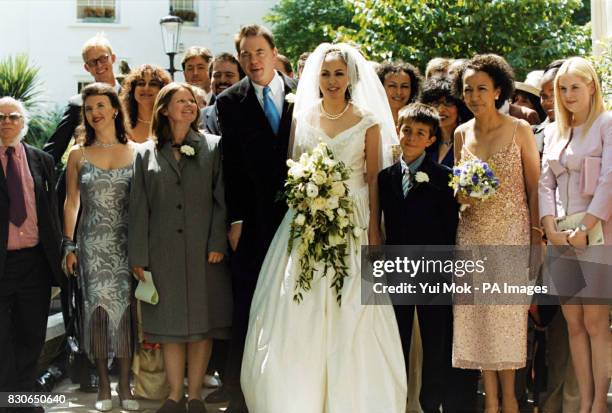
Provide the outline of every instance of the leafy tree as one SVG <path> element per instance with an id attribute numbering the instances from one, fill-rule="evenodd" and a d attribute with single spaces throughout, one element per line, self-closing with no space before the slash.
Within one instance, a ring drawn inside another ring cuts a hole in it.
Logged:
<path id="1" fill-rule="evenodd" d="M 61 118 L 62 111 L 57 108 L 53 108 L 48 110 L 43 107 L 41 99 L 42 90 L 39 75 L 39 68 L 30 64 L 27 55 L 20 54 L 15 56 L 8 56 L 0 61 L 0 97 L 6 96 L 10 96 L 23 102 L 30 113 L 30 118 L 28 134 L 25 138 L 26 142 L 41 148 L 54 131 Z"/>
<path id="2" fill-rule="evenodd" d="M 303 52 L 312 51 L 319 44 L 323 42 L 331 42 L 335 40 L 335 33 L 338 28 L 343 27 L 354 29 L 359 27 L 352 22 L 353 13 L 349 5 L 345 0 L 281 0 L 272 10 L 270 14 L 264 20 L 271 23 L 279 51 L 295 62 Z"/>
<path id="3" fill-rule="evenodd" d="M 592 61 L 599 76 L 607 110 L 612 110 L 612 39 L 604 43 L 605 49 L 599 56 L 591 56 L 590 59 Z"/>
<path id="4" fill-rule="evenodd" d="M 494 53 L 504 56 L 515 69 L 519 80 L 530 70 L 542 68 L 552 60 L 573 55 L 584 55 L 590 53 L 590 28 L 572 23 L 572 15 L 583 8 L 581 0 L 388 0 L 346 0 L 355 8 L 353 23 L 359 25 L 357 29 L 350 27 L 340 28 L 341 38 L 362 45 L 362 51 L 373 60 L 391 59 L 402 59 L 417 65 L 422 69 L 432 57 L 469 57 L 478 53 Z"/>

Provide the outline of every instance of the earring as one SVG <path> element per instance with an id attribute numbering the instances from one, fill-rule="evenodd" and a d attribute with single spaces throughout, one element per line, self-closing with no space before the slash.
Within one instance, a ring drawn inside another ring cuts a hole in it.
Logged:
<path id="1" fill-rule="evenodd" d="M 118 112 L 115 112 L 113 118 L 114 119 L 118 116 Z"/>

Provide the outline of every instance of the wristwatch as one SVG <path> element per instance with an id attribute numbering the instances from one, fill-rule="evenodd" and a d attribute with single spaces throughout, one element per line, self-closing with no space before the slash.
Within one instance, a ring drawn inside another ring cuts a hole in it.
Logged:
<path id="1" fill-rule="evenodd" d="M 580 231 L 585 232 L 585 233 L 588 232 L 588 229 L 586 225 L 581 223 L 576 229 Z"/>

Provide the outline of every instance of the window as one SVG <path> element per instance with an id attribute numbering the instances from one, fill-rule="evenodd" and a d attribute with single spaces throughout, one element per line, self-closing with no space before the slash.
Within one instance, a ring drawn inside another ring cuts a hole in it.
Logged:
<path id="1" fill-rule="evenodd" d="M 181 18 L 185 25 L 197 26 L 198 24 L 197 1 L 193 0 L 170 0 L 170 6 L 172 10 L 172 14 L 177 16 Z"/>
<path id="2" fill-rule="evenodd" d="M 113 23 L 117 21 L 117 11 L 116 0 L 77 0 L 77 19 L 84 22 L 92 22 Z"/>

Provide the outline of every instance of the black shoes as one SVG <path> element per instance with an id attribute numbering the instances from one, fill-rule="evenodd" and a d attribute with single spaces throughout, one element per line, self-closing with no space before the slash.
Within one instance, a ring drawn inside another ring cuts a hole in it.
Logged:
<path id="1" fill-rule="evenodd" d="M 202 401 L 203 400 L 195 399 L 191 399 L 193 400 L 189 400 L 187 407 L 187 413 L 207 413 L 207 411 L 205 405 Z"/>
<path id="2" fill-rule="evenodd" d="M 157 411 L 156 413 L 186 413 L 186 398 L 184 397 L 179 401 L 177 402 L 171 399 L 167 399 Z"/>

